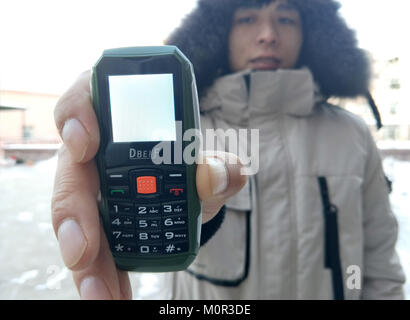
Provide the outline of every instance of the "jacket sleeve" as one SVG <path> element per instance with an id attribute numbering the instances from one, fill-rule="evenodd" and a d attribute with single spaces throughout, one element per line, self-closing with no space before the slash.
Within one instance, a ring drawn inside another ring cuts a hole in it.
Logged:
<path id="1" fill-rule="evenodd" d="M 395 248 L 398 232 L 398 223 L 392 211 L 389 198 L 389 192 L 382 166 L 382 161 L 376 145 L 367 127 L 368 152 L 363 189 L 363 200 L 364 214 L 363 219 L 364 241 L 364 262 L 362 299 L 404 299 L 403 286 L 405 279 L 404 273 L 397 253 Z"/>
<path id="2" fill-rule="evenodd" d="M 223 206 L 217 214 L 216 216 L 206 223 L 202 225 L 200 244 L 200 246 L 202 246 L 206 244 L 215 234 L 220 227 L 225 217 L 225 206 Z"/>

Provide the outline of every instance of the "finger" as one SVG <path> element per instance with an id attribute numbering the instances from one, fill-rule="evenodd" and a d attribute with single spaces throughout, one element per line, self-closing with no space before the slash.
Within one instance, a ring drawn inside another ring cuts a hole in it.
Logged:
<path id="1" fill-rule="evenodd" d="M 113 299 L 117 300 L 122 299 L 132 299 L 131 288 L 127 272 L 117 270 L 106 238 L 102 229 L 100 231 L 101 238 L 100 239 L 101 246 L 97 258 L 86 268 L 80 271 L 73 272 L 73 277 L 81 298 L 87 300 L 109 300 Z"/>
<path id="2" fill-rule="evenodd" d="M 121 295 L 121 299 L 124 300 L 131 300 L 132 298 L 132 290 L 128 272 L 117 269 L 118 276 L 120 287 Z"/>
<path id="3" fill-rule="evenodd" d="M 238 157 L 232 153 L 218 152 L 206 152 L 200 156 L 199 163 L 197 167 L 197 189 L 199 198 L 202 200 L 202 222 L 205 223 L 213 218 L 217 214 L 228 198 L 240 191 L 247 182 L 247 176 L 241 174 L 242 163 Z"/>
<path id="4" fill-rule="evenodd" d="M 100 140 L 98 122 L 92 106 L 90 91 L 90 79 L 91 73 L 88 71 L 80 75 L 78 79 L 66 93 L 62 95 L 56 105 L 54 112 L 54 116 L 57 128 L 63 141 L 75 162 L 86 162 L 92 159 L 95 155 L 98 149 Z"/>
<path id="5" fill-rule="evenodd" d="M 59 152 L 59 156 L 52 199 L 52 221 L 55 233 L 57 237 L 64 262 L 69 269 L 76 270 L 84 268 L 92 262 L 96 257 L 98 253 L 100 244 L 100 225 L 97 200 L 99 185 L 98 173 L 94 162 L 89 162 L 85 164 L 79 164 L 72 161 L 67 148 L 63 145 Z"/>

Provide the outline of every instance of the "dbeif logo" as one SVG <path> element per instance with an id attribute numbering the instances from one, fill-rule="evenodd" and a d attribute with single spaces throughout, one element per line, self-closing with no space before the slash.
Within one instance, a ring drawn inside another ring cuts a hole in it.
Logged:
<path id="1" fill-rule="evenodd" d="M 151 150 L 138 150 L 134 148 L 130 148 L 129 153 L 129 158 L 132 159 L 151 159 Z"/>

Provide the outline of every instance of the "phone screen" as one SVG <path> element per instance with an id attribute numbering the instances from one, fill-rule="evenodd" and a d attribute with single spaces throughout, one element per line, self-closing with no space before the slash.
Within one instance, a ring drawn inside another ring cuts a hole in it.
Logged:
<path id="1" fill-rule="evenodd" d="M 122 75 L 108 76 L 111 112 L 112 128 L 113 143 L 138 142 L 176 141 L 176 129 L 175 112 L 174 95 L 173 74 L 139 74 L 137 75 Z"/>

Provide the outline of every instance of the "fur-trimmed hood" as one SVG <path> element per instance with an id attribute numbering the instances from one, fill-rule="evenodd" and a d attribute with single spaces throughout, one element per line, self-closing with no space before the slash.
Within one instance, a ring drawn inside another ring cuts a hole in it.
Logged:
<path id="1" fill-rule="evenodd" d="M 303 24 L 304 40 L 298 67 L 308 67 L 311 71 L 315 80 L 324 96 L 353 97 L 367 94 L 369 85 L 370 73 L 369 62 L 365 52 L 358 48 L 354 31 L 349 28 L 339 13 L 340 4 L 333 0 L 288 0 L 299 9 Z M 167 40 L 167 44 L 178 46 L 193 63 L 195 70 L 199 94 L 203 95 L 208 87 L 212 85 L 216 78 L 230 73 L 228 57 L 228 41 L 233 15 L 237 8 L 247 5 L 251 2 L 258 4 L 268 3 L 273 0 L 199 0 L 197 6 L 184 20 L 181 26 L 174 31 Z"/>

